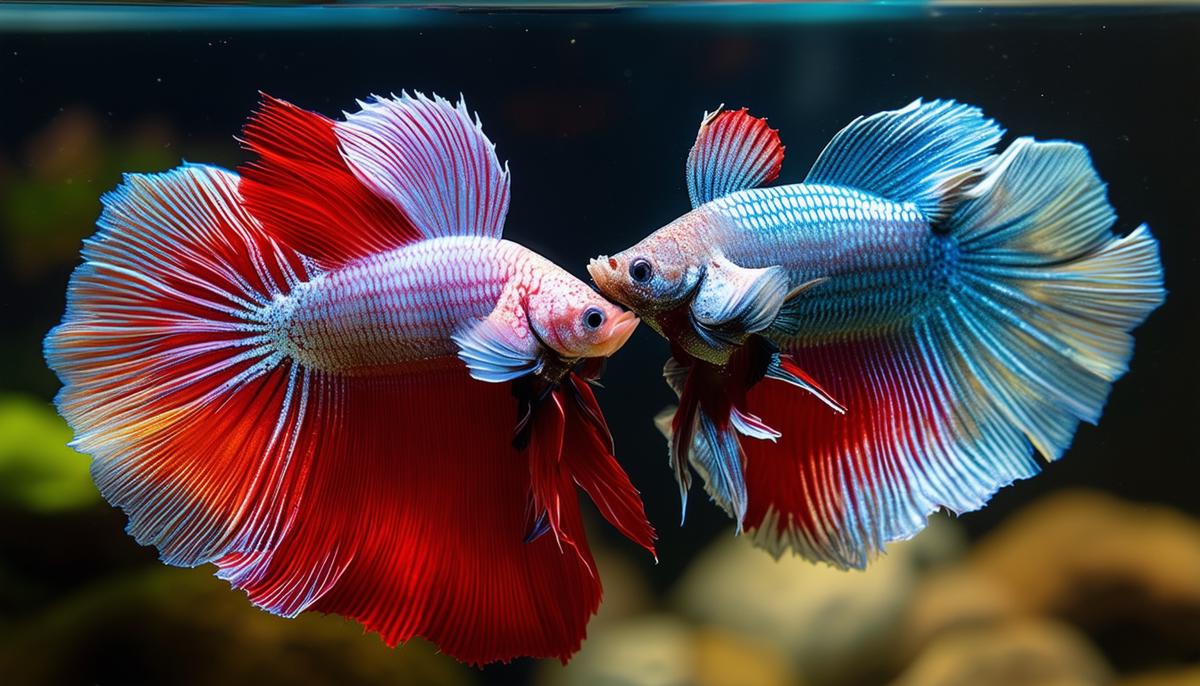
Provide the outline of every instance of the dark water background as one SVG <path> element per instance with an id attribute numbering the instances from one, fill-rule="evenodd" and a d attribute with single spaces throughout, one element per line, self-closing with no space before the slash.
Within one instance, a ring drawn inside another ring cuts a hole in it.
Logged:
<path id="1" fill-rule="evenodd" d="M 1067 487 L 1090 486 L 1134 501 L 1162 503 L 1199 516 L 1197 317 L 1200 313 L 1200 173 L 1200 13 L 1185 9 L 1069 11 L 952 10 L 801 22 L 796 14 L 709 11 L 697 20 L 689 11 L 403 12 L 380 26 L 289 29 L 165 26 L 158 30 L 65 32 L 13 30 L 0 12 L 0 224 L 0 389 L 50 399 L 58 384 L 41 359 L 40 338 L 62 316 L 66 280 L 99 208 L 98 195 L 117 184 L 119 171 L 158 171 L 186 160 L 234 166 L 247 158 L 233 139 L 261 90 L 331 116 L 355 107 L 354 98 L 406 89 L 465 96 L 514 174 L 505 236 L 540 251 L 585 280 L 588 257 L 621 249 L 688 209 L 682 166 L 702 113 L 723 103 L 769 117 L 788 147 L 781 182 L 798 182 L 829 137 L 854 116 L 902 106 L 915 98 L 952 98 L 977 105 L 1016 135 L 1075 140 L 1088 146 L 1125 231 L 1147 221 L 1161 242 L 1169 296 L 1139 331 L 1131 372 L 1117 383 L 1099 427 L 1082 426 L 1070 451 L 1040 477 L 1003 490 L 986 509 L 960 520 L 972 536 L 982 535 L 1031 500 Z M 659 375 L 667 346 L 644 326 L 610 364 L 600 399 L 617 440 L 618 457 L 644 495 L 648 514 L 661 533 L 657 567 L 604 526 L 594 534 L 634 557 L 657 592 L 665 592 L 713 536 L 732 536 L 729 520 L 701 497 L 693 497 L 686 527 L 678 528 L 679 505 L 663 442 L 649 420 L 673 399 Z M 14 510 L 0 522 L 0 556 L 6 576 L 38 578 L 33 596 L 4 597 L 2 626 L 16 627 L 65 595 L 95 579 L 152 564 L 153 555 L 120 536 L 122 517 L 100 505 L 62 519 Z M 522 681 L 531 667 L 522 663 L 486 672 L 489 681 Z M 136 681 L 136 663 L 104 672 L 120 681 Z"/>

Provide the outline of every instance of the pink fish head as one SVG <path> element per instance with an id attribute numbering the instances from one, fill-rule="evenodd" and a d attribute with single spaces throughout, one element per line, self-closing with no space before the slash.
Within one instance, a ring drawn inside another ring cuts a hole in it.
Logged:
<path id="1" fill-rule="evenodd" d="M 579 280 L 564 271 L 555 268 L 542 276 L 539 287 L 528 295 L 526 304 L 530 325 L 542 341 L 565 359 L 608 357 L 620 349 L 633 333 L 639 322 L 637 315 L 614 304 Z"/>

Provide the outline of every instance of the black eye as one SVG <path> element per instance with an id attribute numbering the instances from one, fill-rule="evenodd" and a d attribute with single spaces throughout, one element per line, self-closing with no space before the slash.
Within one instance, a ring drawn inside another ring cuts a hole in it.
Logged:
<path id="1" fill-rule="evenodd" d="M 631 278 L 638 283 L 645 283 L 651 279 L 653 272 L 651 265 L 645 258 L 639 258 L 630 263 L 629 271 Z"/>
<path id="2" fill-rule="evenodd" d="M 585 312 L 583 320 L 587 327 L 594 330 L 599 328 L 604 323 L 604 315 L 598 308 L 592 307 Z"/>

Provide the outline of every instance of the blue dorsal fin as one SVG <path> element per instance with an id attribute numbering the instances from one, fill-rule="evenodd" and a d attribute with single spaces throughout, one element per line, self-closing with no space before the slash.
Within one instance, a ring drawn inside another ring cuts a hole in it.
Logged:
<path id="1" fill-rule="evenodd" d="M 805 183 L 850 186 L 894 201 L 915 203 L 932 223 L 938 223 L 947 217 L 967 183 L 982 176 L 982 166 L 991 155 L 1004 131 L 995 122 L 985 117 L 978 108 L 946 100 L 936 100 L 925 103 L 918 99 L 902 109 L 857 118 L 835 135 L 816 160 Z"/>
<path id="2" fill-rule="evenodd" d="M 695 207 L 737 191 L 755 187 L 774 180 L 778 175 L 782 163 L 784 150 L 776 130 L 769 128 L 765 120 L 751 116 L 745 108 L 735 111 L 723 110 L 719 107 L 715 112 L 706 114 L 700 126 L 696 140 L 688 156 L 686 174 L 691 204 Z"/>
<path id="3" fill-rule="evenodd" d="M 466 235 L 500 237 L 509 202 L 509 171 L 498 161 L 493 143 L 484 135 L 478 117 L 472 117 L 461 98 L 456 106 L 440 96 L 402 94 L 388 98 L 372 97 L 334 126 L 347 163 L 359 181 L 400 208 L 416 228 L 427 237 Z"/>

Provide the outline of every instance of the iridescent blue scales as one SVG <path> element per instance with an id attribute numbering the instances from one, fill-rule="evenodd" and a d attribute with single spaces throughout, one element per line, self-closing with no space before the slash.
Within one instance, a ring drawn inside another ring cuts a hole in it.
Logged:
<path id="1" fill-rule="evenodd" d="M 1079 421 L 1097 422 L 1113 382 L 1126 371 L 1134 347 L 1131 333 L 1164 298 L 1157 243 L 1144 225 L 1122 237 L 1112 232 L 1115 217 L 1085 148 L 1074 143 L 1019 138 L 998 153 L 1002 130 L 975 108 L 946 101 L 915 102 L 902 109 L 857 119 L 833 138 L 802 184 L 756 189 L 775 178 L 783 158 L 778 134 L 743 110 L 706 115 L 689 159 L 687 175 L 693 210 L 617 256 L 596 258 L 588 269 L 604 294 L 629 306 L 672 344 L 665 375 L 681 402 L 659 417 L 683 496 L 690 482 L 689 463 L 704 479 L 708 494 L 764 547 L 776 555 L 788 550 L 841 567 L 861 567 L 889 541 L 913 536 L 937 508 L 963 513 L 981 507 L 997 489 L 1040 470 L 1034 452 L 1055 460 L 1068 448 Z"/>

